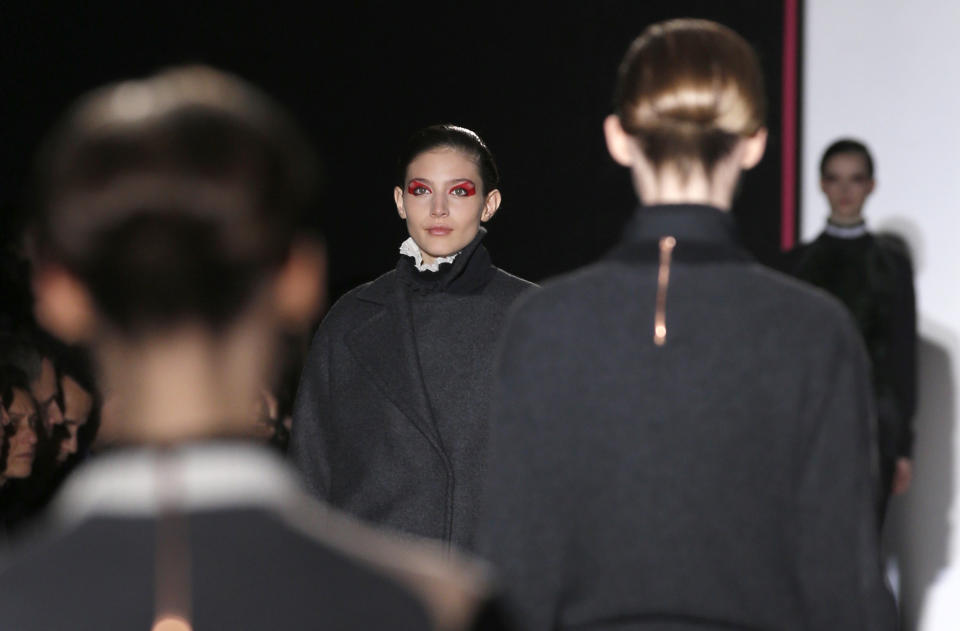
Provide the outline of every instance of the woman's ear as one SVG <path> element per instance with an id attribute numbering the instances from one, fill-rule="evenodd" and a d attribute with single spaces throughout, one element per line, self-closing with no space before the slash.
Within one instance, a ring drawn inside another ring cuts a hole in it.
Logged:
<path id="1" fill-rule="evenodd" d="M 32 288 L 34 296 L 34 313 L 39 324 L 68 344 L 77 344 L 89 342 L 93 336 L 97 320 L 97 315 L 93 299 L 85 285 L 72 273 L 65 268 L 56 264 L 47 263 L 36 266 L 32 275 Z"/>
<path id="2" fill-rule="evenodd" d="M 486 198 L 481 216 L 481 221 L 486 222 L 490 220 L 498 210 L 502 200 L 500 191 L 498 189 L 494 189 L 487 194 Z"/>
<path id="3" fill-rule="evenodd" d="M 763 157 L 767 143 L 768 131 L 765 127 L 762 127 L 752 135 L 744 139 L 744 150 L 740 162 L 741 169 L 748 170 L 756 166 Z"/>
<path id="4" fill-rule="evenodd" d="M 403 219 L 406 220 L 406 215 L 403 204 L 403 190 L 397 185 L 394 190 L 394 196 L 395 202 L 399 216 Z"/>
<path id="5" fill-rule="evenodd" d="M 606 117 L 603 126 L 608 150 L 612 158 L 620 165 L 629 167 L 633 165 L 635 152 L 634 147 L 635 139 L 623 129 L 620 119 L 617 115 L 611 114 Z"/>
<path id="6" fill-rule="evenodd" d="M 310 239 L 300 239 L 292 245 L 290 255 L 277 275 L 274 284 L 274 303 L 281 321 L 289 330 L 298 332 L 313 323 L 326 303 L 327 293 L 326 288 L 327 264 L 326 249 L 320 242 Z"/>

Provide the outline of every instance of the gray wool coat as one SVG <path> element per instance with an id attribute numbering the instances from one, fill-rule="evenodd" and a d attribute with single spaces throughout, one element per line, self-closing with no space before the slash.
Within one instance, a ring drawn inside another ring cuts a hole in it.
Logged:
<path id="1" fill-rule="evenodd" d="M 485 508 L 478 529 L 477 550 L 495 563 L 516 613 L 526 629 L 656 630 L 761 629 L 825 631 L 895 628 L 895 613 L 881 573 L 874 510 L 874 424 L 867 357 L 854 325 L 842 305 L 824 293 L 757 265 L 737 244 L 731 216 L 711 207 L 678 205 L 642 208 L 622 247 L 604 261 L 556 279 L 518 301 L 506 328 L 495 379 Z M 660 239 L 670 236 L 676 245 L 665 258 Z M 655 338 L 655 325 L 663 324 L 662 345 Z"/>
<path id="2" fill-rule="evenodd" d="M 396 269 L 346 294 L 331 308 L 314 336 L 296 397 L 289 453 L 313 492 L 328 503 L 379 525 L 464 546 L 471 542 L 477 517 L 486 451 L 490 386 L 495 344 L 512 301 L 533 285 L 494 267 L 481 241 L 484 231 L 441 273 L 416 272 L 409 257 L 402 256 Z"/>

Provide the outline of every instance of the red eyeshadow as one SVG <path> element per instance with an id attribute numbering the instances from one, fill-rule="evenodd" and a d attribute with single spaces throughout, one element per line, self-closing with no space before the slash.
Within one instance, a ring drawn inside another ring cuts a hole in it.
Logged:
<path id="1" fill-rule="evenodd" d="M 463 188 L 466 192 L 465 196 L 473 196 L 476 192 L 476 188 L 473 183 L 468 181 L 464 181 L 451 188 L 450 191 L 456 190 L 458 188 Z"/>
<path id="2" fill-rule="evenodd" d="M 407 191 L 411 194 L 416 195 L 416 189 L 422 187 L 428 191 L 432 192 L 429 186 L 418 180 L 413 180 L 409 183 Z"/>

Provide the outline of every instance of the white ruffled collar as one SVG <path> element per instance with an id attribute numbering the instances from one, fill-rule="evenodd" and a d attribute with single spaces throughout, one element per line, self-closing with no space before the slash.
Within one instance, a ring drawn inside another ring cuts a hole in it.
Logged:
<path id="1" fill-rule="evenodd" d="M 436 258 L 433 263 L 428 264 L 424 262 L 421 250 L 412 237 L 408 237 L 401 245 L 399 250 L 402 255 L 409 256 L 414 259 L 415 268 L 419 271 L 428 271 L 437 272 L 441 263 L 452 263 L 459 253 L 458 252 L 448 256 Z"/>

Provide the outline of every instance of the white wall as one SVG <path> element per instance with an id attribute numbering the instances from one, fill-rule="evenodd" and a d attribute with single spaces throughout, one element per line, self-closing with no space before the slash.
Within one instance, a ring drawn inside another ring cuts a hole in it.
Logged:
<path id="1" fill-rule="evenodd" d="M 818 186 L 818 159 L 823 149 L 836 137 L 849 135 L 866 140 L 876 159 L 878 187 L 865 208 L 871 228 L 893 230 L 905 236 L 914 250 L 920 324 L 920 408 L 918 413 L 914 487 L 893 505 L 887 541 L 900 560 L 905 630 L 954 631 L 960 628 L 960 442 L 957 396 L 960 391 L 960 64 L 960 2 L 948 0 L 806 0 L 801 196 L 802 236 L 806 241 L 821 231 L 827 208 Z"/>

